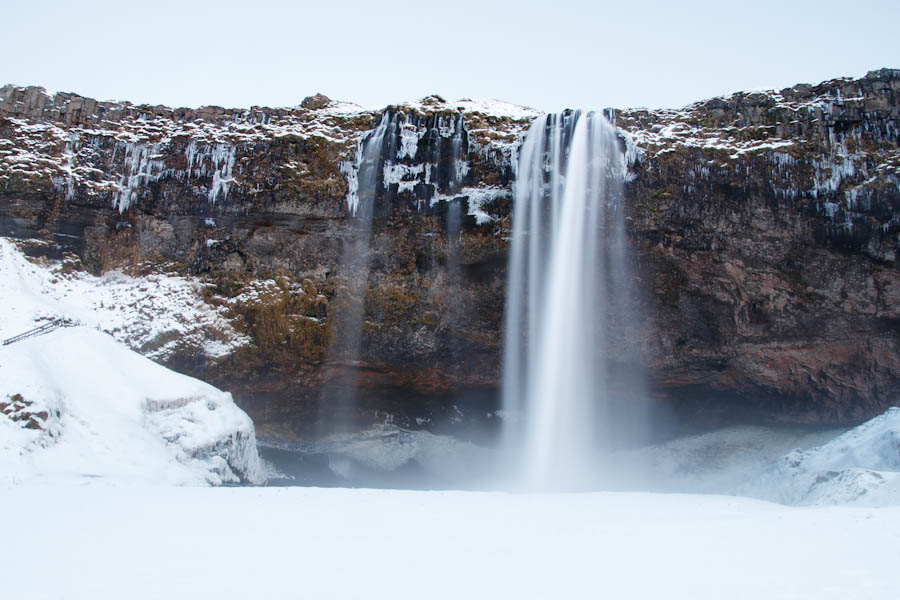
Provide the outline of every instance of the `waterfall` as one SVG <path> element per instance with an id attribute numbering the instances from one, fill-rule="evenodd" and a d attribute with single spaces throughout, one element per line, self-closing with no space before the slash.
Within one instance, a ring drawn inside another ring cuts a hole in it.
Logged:
<path id="1" fill-rule="evenodd" d="M 373 238 L 372 217 L 386 217 L 404 203 L 413 210 L 435 211 L 434 204 L 443 200 L 447 265 L 447 278 L 443 284 L 449 288 L 461 285 L 460 266 L 460 237 L 463 221 L 463 199 L 454 196 L 462 187 L 469 170 L 467 160 L 467 133 L 462 112 L 456 115 L 449 126 L 442 115 L 433 115 L 426 126 L 426 120 L 418 115 L 389 110 L 384 112 L 377 127 L 364 135 L 358 143 L 355 159 L 341 164 L 340 169 L 347 178 L 347 233 L 341 236 L 341 258 L 335 281 L 336 292 L 329 310 L 329 338 L 323 390 L 318 402 L 317 431 L 319 436 L 357 431 L 370 416 L 361 404 L 359 371 L 364 350 L 363 327 L 366 309 L 365 298 L 369 283 Z M 449 320 L 458 326 L 463 316 L 454 312 Z M 450 311 L 459 311 L 454 303 Z"/>
<path id="2" fill-rule="evenodd" d="M 522 485 L 534 489 L 576 489 L 594 486 L 603 476 L 600 456 L 620 425 L 611 421 L 615 403 L 610 390 L 609 358 L 618 351 L 609 341 L 609 330 L 626 331 L 637 322 L 628 291 L 630 277 L 626 252 L 622 194 L 625 166 L 613 126 L 600 114 L 569 112 L 536 120 L 528 132 L 520 153 L 512 219 L 513 227 L 506 307 L 503 373 L 504 446 Z"/>
<path id="3" fill-rule="evenodd" d="M 318 407 L 317 428 L 320 436 L 355 429 L 358 419 L 358 365 L 362 348 L 362 329 L 365 310 L 365 298 L 369 278 L 371 254 L 372 219 L 380 193 L 383 189 L 382 157 L 396 146 L 398 137 L 396 123 L 386 110 L 378 126 L 363 137 L 358 144 L 355 165 L 351 167 L 354 178 L 349 188 L 347 200 L 349 233 L 343 240 L 338 286 L 333 307 L 330 311 L 328 361 L 335 373 L 331 382 L 324 386 Z"/>

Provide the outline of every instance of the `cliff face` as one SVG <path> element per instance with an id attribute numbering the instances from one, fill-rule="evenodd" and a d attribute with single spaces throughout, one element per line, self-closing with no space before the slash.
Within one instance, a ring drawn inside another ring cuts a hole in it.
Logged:
<path id="1" fill-rule="evenodd" d="M 57 252 L 75 252 L 91 271 L 114 269 L 192 273 L 208 282 L 202 297 L 250 341 L 227 356 L 211 359 L 192 338 L 174 346 L 161 360 L 231 391 L 265 434 L 293 438 L 311 433 L 323 389 L 356 381 L 361 388 L 360 413 L 370 421 L 392 418 L 412 427 L 485 419 L 496 409 L 506 262 L 517 147 L 537 112 L 499 103 L 445 102 L 436 96 L 376 113 L 314 96 L 294 109 L 179 109 L 98 102 L 77 96 L 8 86 L 0 89 L 0 235 L 53 241 Z M 697 417 L 741 414 L 779 420 L 827 423 L 859 421 L 895 403 L 900 386 L 900 148 L 899 71 L 882 70 L 859 80 L 845 79 L 774 92 L 737 94 L 673 110 L 609 110 L 628 158 L 627 209 L 645 325 L 638 331 L 616 333 L 620 353 L 610 359 L 621 372 L 645 368 L 661 401 Z M 348 213 L 361 192 L 359 139 L 381 122 L 389 129 L 378 163 L 369 278 L 362 298 L 351 298 L 342 258 L 357 238 L 359 225 Z M 326 352 L 333 322 L 349 302 L 365 302 L 361 354 L 354 358 Z"/>
<path id="2" fill-rule="evenodd" d="M 835 80 L 816 86 L 800 85 L 779 92 L 740 94 L 698 103 L 679 111 L 623 111 L 617 115 L 618 125 L 631 134 L 639 156 L 628 193 L 653 315 L 653 332 L 643 346 L 660 386 L 675 396 L 693 395 L 706 411 L 754 405 L 764 413 L 814 422 L 854 421 L 897 402 L 900 280 L 897 272 L 900 234 L 900 170 L 898 97 L 900 70 L 881 70 L 858 80 Z"/>

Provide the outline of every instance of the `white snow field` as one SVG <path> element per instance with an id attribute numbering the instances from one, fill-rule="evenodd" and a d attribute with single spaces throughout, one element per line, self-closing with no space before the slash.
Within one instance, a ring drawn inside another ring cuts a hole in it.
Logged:
<path id="1" fill-rule="evenodd" d="M 900 508 L 798 508 L 726 496 L 628 493 L 558 494 L 514 494 L 479 492 L 418 492 L 306 488 L 194 488 L 91 485 L 76 486 L 37 485 L 0 488 L 5 516 L 0 521 L 0 588 L 5 599 L 227 599 L 476 598 L 497 599 L 592 598 L 690 600 L 897 599 L 900 588 Z"/>

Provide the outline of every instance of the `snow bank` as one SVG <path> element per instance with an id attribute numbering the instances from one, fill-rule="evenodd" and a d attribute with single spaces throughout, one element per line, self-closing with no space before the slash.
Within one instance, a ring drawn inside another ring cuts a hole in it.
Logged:
<path id="1" fill-rule="evenodd" d="M 105 333 L 78 326 L 0 348 L 0 403 L 20 397 L 41 427 L 26 429 L 26 420 L 0 416 L 0 479 L 16 482 L 105 478 L 118 482 L 126 481 L 180 484 L 216 484 L 245 481 L 260 482 L 264 479 L 256 449 L 254 427 L 249 417 L 234 404 L 230 395 L 202 382 L 167 369 L 127 349 Z"/>
<path id="2" fill-rule="evenodd" d="M 240 338 L 226 335 L 222 340 L 205 340 L 204 326 L 227 332 L 227 323 L 199 299 L 196 282 L 179 277 L 132 278 L 116 272 L 99 278 L 84 273 L 68 272 L 60 262 L 37 264 L 27 261 L 11 241 L 0 238 L 0 340 L 61 317 L 91 325 L 62 330 L 0 348 L 0 479 L 18 480 L 96 477 L 186 484 L 263 481 L 252 421 L 232 402 L 231 395 L 190 377 L 177 374 L 128 349 L 113 338 L 90 327 L 104 327 L 123 341 L 158 358 L 186 338 L 214 356 L 225 351 Z"/>
<path id="3" fill-rule="evenodd" d="M 857 504 L 874 506 L 889 505 L 900 505 L 900 408 L 894 407 L 883 414 L 814 449 L 793 451 L 779 460 L 776 466 L 758 480 L 738 491 L 788 504 L 811 505 L 838 504 Z"/>
<path id="4" fill-rule="evenodd" d="M 627 488 L 667 492 L 741 495 L 791 505 L 831 505 L 854 504 L 870 506 L 900 505 L 900 408 L 893 409 L 851 430 L 817 430 L 750 426 L 729 428 L 675 439 L 663 444 L 617 454 L 614 461 Z"/>
<path id="5" fill-rule="evenodd" d="M 750 481 L 755 481 L 771 470 L 784 455 L 798 448 L 809 449 L 830 441 L 845 430 L 812 430 L 793 427 L 733 426 L 722 429 L 680 437 L 661 444 L 615 454 L 613 462 L 618 469 L 615 474 L 633 489 L 685 493 L 735 494 Z M 760 493 L 750 493 L 745 490 L 744 495 L 760 497 Z"/>

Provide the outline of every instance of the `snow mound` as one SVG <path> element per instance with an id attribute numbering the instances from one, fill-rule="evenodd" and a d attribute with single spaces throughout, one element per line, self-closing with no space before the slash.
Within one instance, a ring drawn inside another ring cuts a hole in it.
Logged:
<path id="1" fill-rule="evenodd" d="M 231 395 L 198 380 L 171 371 L 130 350 L 105 333 L 78 326 L 0 348 L 0 402 L 8 406 L 0 417 L 0 482 L 47 481 L 102 478 L 111 481 L 195 485 L 245 482 L 260 483 L 265 479 L 256 448 L 255 433 L 251 419 L 233 403 Z M 35 418 L 20 418 L 26 411 Z"/>
<path id="2" fill-rule="evenodd" d="M 616 475 L 627 483 L 629 473 L 637 474 L 630 488 L 665 492 L 726 494 L 741 493 L 760 498 L 758 493 L 738 492 L 749 481 L 755 481 L 767 473 L 788 453 L 799 448 L 805 449 L 817 447 L 833 439 L 846 430 L 811 430 L 802 428 L 751 426 L 744 425 L 679 437 L 660 444 L 616 454 L 614 463 L 618 468 Z"/>
<path id="3" fill-rule="evenodd" d="M 780 459 L 773 469 L 743 491 L 787 504 L 808 505 L 855 504 L 879 506 L 900 504 L 900 408 L 894 407 L 883 414 L 839 436 L 826 444 L 810 450 L 795 450 Z"/>

